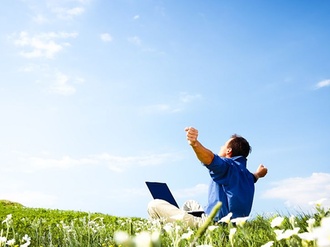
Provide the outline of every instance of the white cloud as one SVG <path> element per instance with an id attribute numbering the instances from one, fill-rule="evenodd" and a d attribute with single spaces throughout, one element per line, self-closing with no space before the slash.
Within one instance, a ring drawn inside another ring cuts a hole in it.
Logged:
<path id="1" fill-rule="evenodd" d="M 41 14 L 37 14 L 37 15 L 33 17 L 33 21 L 38 24 L 44 24 L 48 22 L 48 20 L 45 16 Z"/>
<path id="2" fill-rule="evenodd" d="M 67 20 L 67 19 L 71 19 L 75 17 L 84 13 L 85 11 L 86 10 L 82 7 L 64 8 L 66 7 L 56 7 L 51 9 L 51 11 L 55 13 L 59 18 Z"/>
<path id="3" fill-rule="evenodd" d="M 97 161 L 93 159 L 87 158 L 75 159 L 68 156 L 63 156 L 62 158 L 56 159 L 55 158 L 31 157 L 26 160 L 26 163 L 31 166 L 31 170 L 53 169 L 60 169 L 60 170 L 64 169 L 68 169 L 79 166 L 86 165 L 90 165 L 97 164 Z"/>
<path id="4" fill-rule="evenodd" d="M 129 37 L 128 40 L 129 42 L 137 46 L 140 46 L 142 43 L 141 39 L 137 36 L 133 36 L 135 37 Z"/>
<path id="5" fill-rule="evenodd" d="M 119 156 L 106 153 L 101 154 L 91 155 L 85 157 L 79 158 L 73 158 L 68 155 L 58 158 L 50 157 L 50 154 L 44 154 L 40 156 L 36 156 L 28 157 L 25 155 L 19 158 L 15 165 L 11 165 L 11 171 L 15 171 L 15 169 L 29 173 L 35 172 L 35 171 L 52 169 L 57 170 L 63 170 L 75 168 L 81 166 L 103 166 L 115 172 L 123 172 L 133 167 L 137 167 L 154 166 L 169 163 L 176 160 L 181 159 L 180 155 L 176 153 L 164 153 L 147 155 L 137 156 Z"/>
<path id="6" fill-rule="evenodd" d="M 57 71 L 55 74 L 55 78 L 53 83 L 49 88 L 50 92 L 57 94 L 66 95 L 71 95 L 75 93 L 76 92 L 76 88 L 71 84 L 70 83 L 71 80 L 73 83 L 80 82 L 83 80 L 81 79 L 70 78 L 67 74 L 66 76 L 64 73 Z"/>
<path id="7" fill-rule="evenodd" d="M 84 82 L 84 79 L 80 77 L 68 75 L 62 72 L 55 68 L 51 68 L 46 64 L 35 64 L 31 63 L 24 66 L 19 69 L 19 71 L 27 73 L 34 73 L 38 78 L 36 81 L 41 85 L 45 85 L 48 93 L 58 94 L 67 96 L 72 95 L 76 93 L 76 86 Z"/>
<path id="8" fill-rule="evenodd" d="M 317 83 L 315 87 L 316 89 L 320 89 L 321 88 L 330 86 L 330 79 L 328 80 L 324 80 Z"/>
<path id="9" fill-rule="evenodd" d="M 85 13 L 87 4 L 89 4 L 90 0 L 69 0 L 71 1 L 63 0 L 47 0 L 43 1 L 33 0 L 22 0 L 22 2 L 26 3 L 29 9 L 33 12 L 29 14 L 34 22 L 38 24 L 42 24 L 57 21 L 58 19 L 67 21 L 72 19 Z"/>
<path id="10" fill-rule="evenodd" d="M 149 114 L 170 113 L 177 113 L 182 111 L 186 109 L 187 105 L 193 102 L 202 98 L 202 96 L 198 94 L 191 94 L 184 92 L 182 92 L 176 100 L 170 103 L 166 103 L 150 105 L 143 108 L 141 111 L 144 114 Z"/>
<path id="11" fill-rule="evenodd" d="M 144 107 L 142 111 L 143 114 L 147 114 L 162 113 L 174 113 L 182 111 L 182 108 L 175 106 L 173 106 L 169 104 L 154 104 L 156 105 L 152 105 Z"/>
<path id="12" fill-rule="evenodd" d="M 149 192 L 144 188 L 118 188 L 110 189 L 109 187 L 109 193 L 107 193 L 107 198 L 109 198 L 113 200 L 118 200 L 120 197 L 120 201 L 127 201 L 131 202 L 133 197 L 134 198 L 139 199 L 139 198 L 148 196 L 149 194 Z"/>
<path id="13" fill-rule="evenodd" d="M 101 40 L 105 42 L 111 42 L 113 40 L 112 36 L 108 33 L 102 33 L 100 36 Z"/>
<path id="14" fill-rule="evenodd" d="M 143 167 L 144 166 L 150 166 L 159 165 L 170 162 L 179 158 L 177 154 L 171 153 L 156 154 L 141 156 L 117 156 L 106 153 L 103 153 L 103 154 L 91 156 L 93 157 L 100 161 L 105 162 L 105 163 L 110 170 L 117 172 L 122 172 L 130 168 L 130 167 L 137 166 Z"/>
<path id="15" fill-rule="evenodd" d="M 330 199 L 330 173 L 314 173 L 309 177 L 298 177 L 285 179 L 277 182 L 273 184 L 273 188 L 266 191 L 263 196 L 267 198 L 271 198 L 282 199 L 288 207 L 299 208 L 306 208 L 310 206 L 310 202 L 314 202 L 324 198 Z M 327 201 L 330 202 L 330 200 Z"/>
<path id="16" fill-rule="evenodd" d="M 66 46 L 70 45 L 69 43 L 65 42 L 60 43 L 55 41 L 57 39 L 61 39 L 76 38 L 79 34 L 75 32 L 70 33 L 62 32 L 57 32 L 41 33 L 37 35 L 32 36 L 27 32 L 20 32 L 14 42 L 15 45 L 27 49 L 20 52 L 21 55 L 27 58 L 35 58 L 42 57 L 50 59 L 54 57 L 58 53 Z"/>
<path id="17" fill-rule="evenodd" d="M 197 100 L 201 98 L 201 95 L 199 94 L 189 94 L 185 92 L 182 92 L 180 95 L 180 101 L 184 103 L 189 103 L 193 101 Z"/>
<path id="18" fill-rule="evenodd" d="M 51 12 L 55 14 L 57 18 L 65 20 L 69 20 L 81 15 L 85 12 L 85 9 L 86 5 L 91 1 L 87 0 L 75 0 L 71 1 L 55 0 L 47 0 L 47 7 Z"/>
<path id="19" fill-rule="evenodd" d="M 183 190 L 178 190 L 172 193 L 175 194 L 175 197 L 180 198 L 192 198 L 196 197 L 200 195 L 204 195 L 207 194 L 208 189 L 208 185 L 206 184 L 197 184 L 197 185 L 191 188 L 181 189 Z"/>
<path id="20" fill-rule="evenodd" d="M 141 17 L 139 15 L 135 15 L 133 18 L 135 20 L 137 20 Z"/>

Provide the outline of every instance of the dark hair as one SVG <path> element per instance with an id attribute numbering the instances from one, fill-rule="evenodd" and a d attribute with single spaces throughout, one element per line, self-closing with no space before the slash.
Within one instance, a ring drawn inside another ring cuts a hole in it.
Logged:
<path id="1" fill-rule="evenodd" d="M 228 148 L 231 148 L 232 150 L 232 157 L 237 156 L 242 156 L 247 157 L 251 151 L 251 148 L 247 140 L 244 138 L 236 134 L 234 134 L 231 136 L 232 140 L 228 143 Z"/>

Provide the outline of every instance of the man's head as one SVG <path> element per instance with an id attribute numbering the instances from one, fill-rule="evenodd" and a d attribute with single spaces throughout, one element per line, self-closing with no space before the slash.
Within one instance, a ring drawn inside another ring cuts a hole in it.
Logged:
<path id="1" fill-rule="evenodd" d="M 226 157 L 228 158 L 236 156 L 242 156 L 247 157 L 251 151 L 251 148 L 247 140 L 244 138 L 238 135 L 235 134 L 231 136 L 231 137 L 221 148 L 219 154 L 222 157 Z"/>

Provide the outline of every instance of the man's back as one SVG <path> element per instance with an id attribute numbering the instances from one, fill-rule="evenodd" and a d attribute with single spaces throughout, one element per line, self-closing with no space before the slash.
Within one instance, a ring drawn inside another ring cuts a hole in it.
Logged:
<path id="1" fill-rule="evenodd" d="M 248 216 L 251 211 L 254 193 L 254 176 L 246 168 L 246 158 L 239 156 L 231 158 L 223 158 L 215 155 L 213 162 L 210 165 L 206 166 L 209 170 L 210 175 L 212 179 L 209 188 L 208 207 L 207 205 L 206 211 L 208 215 L 214 206 L 218 201 L 222 201 L 222 206 L 215 220 L 218 220 L 225 216 L 229 213 L 233 213 L 233 218 Z"/>

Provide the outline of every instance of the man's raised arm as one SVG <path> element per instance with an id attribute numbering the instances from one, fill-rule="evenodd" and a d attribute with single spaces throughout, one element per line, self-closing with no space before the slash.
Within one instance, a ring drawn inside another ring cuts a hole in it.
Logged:
<path id="1" fill-rule="evenodd" d="M 206 148 L 197 140 L 198 136 L 198 130 L 192 127 L 186 127 L 185 129 L 188 142 L 193 149 L 197 157 L 203 164 L 208 165 L 213 161 L 214 156 L 213 152 Z"/>

